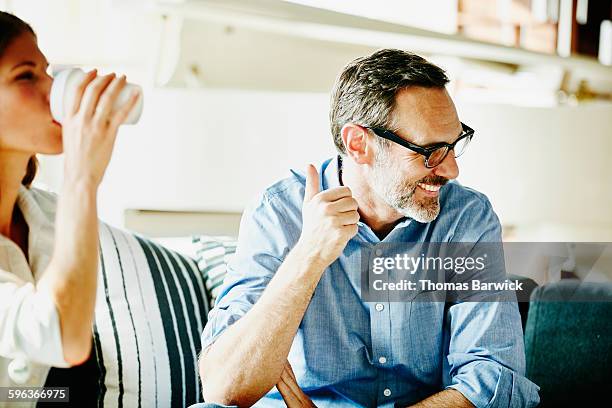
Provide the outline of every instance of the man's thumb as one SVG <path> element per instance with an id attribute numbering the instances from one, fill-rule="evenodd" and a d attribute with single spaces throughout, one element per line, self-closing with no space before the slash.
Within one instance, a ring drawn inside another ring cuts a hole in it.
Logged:
<path id="1" fill-rule="evenodd" d="M 306 181 L 304 201 L 308 201 L 312 199 L 319 191 L 319 175 L 315 167 L 311 164 L 309 164 L 306 169 Z"/>

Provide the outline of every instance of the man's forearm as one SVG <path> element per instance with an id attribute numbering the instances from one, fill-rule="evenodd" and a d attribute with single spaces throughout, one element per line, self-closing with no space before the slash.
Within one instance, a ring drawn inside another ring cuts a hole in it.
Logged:
<path id="1" fill-rule="evenodd" d="M 298 328 L 325 267 L 298 244 L 288 255 L 264 291 L 257 303 L 239 320 L 225 331 L 214 344 L 210 346 L 200 361 L 200 372 L 202 379 L 205 400 L 227 404 L 250 405 L 267 393 L 278 381 L 283 370 L 289 351 Z"/>
<path id="2" fill-rule="evenodd" d="M 474 408 L 474 405 L 460 392 L 454 389 L 447 389 L 435 394 L 416 404 L 413 405 L 409 408 Z"/>

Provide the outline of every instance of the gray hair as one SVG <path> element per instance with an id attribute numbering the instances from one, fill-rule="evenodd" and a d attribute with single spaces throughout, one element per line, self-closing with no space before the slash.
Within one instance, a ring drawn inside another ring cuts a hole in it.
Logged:
<path id="1" fill-rule="evenodd" d="M 338 76 L 332 91 L 330 111 L 330 121 L 331 131 L 336 148 L 341 155 L 345 155 L 346 151 L 341 135 L 341 129 L 347 123 L 353 123 L 364 126 L 375 127 L 383 127 L 394 131 L 394 122 L 393 113 L 395 106 L 395 96 L 399 90 L 411 86 L 432 87 L 443 88 L 449 81 L 444 70 L 413 53 L 395 49 L 382 49 L 368 56 L 359 58 L 349 63 Z"/>

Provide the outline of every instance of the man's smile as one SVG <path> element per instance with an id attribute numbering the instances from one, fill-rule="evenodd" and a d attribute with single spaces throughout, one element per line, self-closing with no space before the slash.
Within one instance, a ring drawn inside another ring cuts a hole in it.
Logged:
<path id="1" fill-rule="evenodd" d="M 418 183 L 418 186 L 423 193 L 429 196 L 437 196 L 442 185 L 435 185 L 422 183 Z"/>

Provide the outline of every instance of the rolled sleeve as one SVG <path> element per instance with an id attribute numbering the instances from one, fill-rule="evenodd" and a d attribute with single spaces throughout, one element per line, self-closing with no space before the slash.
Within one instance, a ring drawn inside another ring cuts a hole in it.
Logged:
<path id="1" fill-rule="evenodd" d="M 445 386 L 459 391 L 477 407 L 535 407 L 539 402 L 538 387 L 524 376 L 525 370 L 525 358 L 520 317 L 516 303 L 512 302 L 468 302 L 450 306 L 450 340 L 445 373 Z"/>
<path id="2" fill-rule="evenodd" d="M 0 355 L 7 358 L 20 358 L 37 363 L 57 367 L 69 367 L 64 359 L 59 318 L 55 304 L 49 293 L 42 291 L 37 291 L 32 283 L 5 282 L 0 283 Z"/>
<path id="3" fill-rule="evenodd" d="M 247 208 L 242 216 L 236 254 L 228 264 L 228 270 L 214 308 L 210 311 L 207 324 L 202 335 L 202 349 L 209 347 L 229 327 L 247 313 L 258 300 L 284 259 L 291 246 L 291 239 L 290 232 L 280 226 L 288 224 L 283 218 L 287 214 L 275 205 L 275 197 L 265 193 L 262 199 Z"/>
<path id="4" fill-rule="evenodd" d="M 445 387 L 455 389 L 460 392 L 476 407 L 506 407 L 513 408 L 536 407 L 539 402 L 538 387 L 526 378 L 507 368 L 499 365 L 482 362 L 475 362 L 469 367 L 465 367 L 462 374 L 454 378 L 454 384 Z M 495 386 L 492 392 L 487 384 Z M 488 399 L 492 395 L 490 401 Z"/>
<path id="5" fill-rule="evenodd" d="M 222 291 L 217 300 L 215 307 L 209 312 L 208 321 L 202 335 L 202 349 L 204 350 L 217 340 L 217 339 L 226 329 L 237 321 L 249 311 L 259 298 L 267 285 L 269 278 L 264 277 L 247 279 L 234 269 L 230 270 L 228 266 L 228 275 L 225 280 L 223 286 Z"/>

